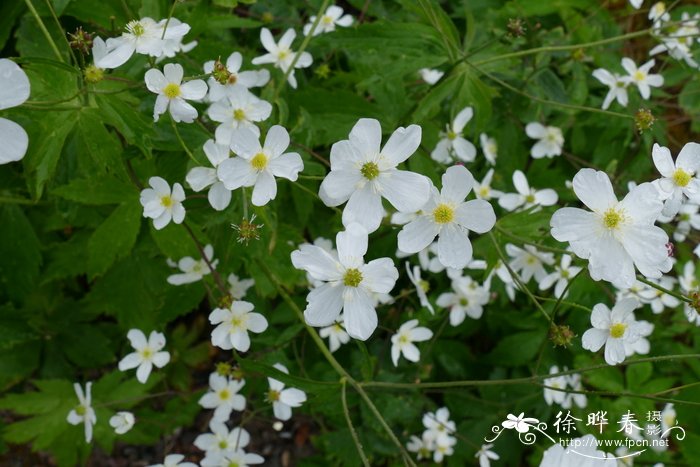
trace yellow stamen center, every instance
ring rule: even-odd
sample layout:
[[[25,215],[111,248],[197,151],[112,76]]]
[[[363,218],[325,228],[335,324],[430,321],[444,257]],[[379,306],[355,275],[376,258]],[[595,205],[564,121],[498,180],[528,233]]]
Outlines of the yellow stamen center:
[[[623,323],[614,323],[610,328],[610,336],[614,338],[621,338],[624,334],[627,327],[627,325]]]
[[[164,195],[166,196],[162,196],[160,200],[163,207],[170,208],[174,203],[172,197],[169,195]]]
[[[449,140],[453,140],[457,138],[457,133],[451,130],[450,129],[447,133],[447,137]]]
[[[82,405],[78,405],[75,409],[76,413],[80,416],[84,416],[87,412],[87,411],[86,407]]]
[[[350,287],[357,287],[361,282],[363,278],[361,271],[355,268],[349,268],[345,273],[343,280],[344,285]]]
[[[269,389],[267,397],[268,401],[273,402],[278,401],[280,396],[280,392],[272,389]]]
[[[430,289],[430,285],[428,281],[424,280],[420,280],[419,283],[420,288],[425,292],[427,293]]]
[[[280,50],[278,53],[278,59],[280,60],[284,60],[289,57],[290,53],[288,50]]]
[[[459,299],[459,305],[463,307],[465,307],[469,305],[469,301],[468,299],[463,297]]]
[[[150,348],[146,348],[141,351],[141,354],[144,359],[149,359],[152,357],[153,353],[151,349]]]
[[[368,180],[372,180],[378,177],[380,172],[377,164],[373,162],[366,162],[362,167],[360,171],[363,176]]]
[[[142,24],[138,21],[133,21],[129,22],[126,26],[127,31],[137,37],[141,36],[145,33],[145,29]]]
[[[324,15],[321,20],[323,24],[329,25],[333,23],[333,18],[327,15]]]
[[[246,119],[246,115],[244,110],[240,109],[235,109],[233,113],[233,116],[234,120],[238,121],[242,121]]]
[[[604,212],[603,219],[603,223],[605,227],[611,230],[617,229],[624,219],[622,212],[615,209],[615,208],[611,208]]]
[[[434,220],[436,223],[443,224],[452,222],[454,219],[454,208],[444,203],[439,205],[434,209],[433,214]]]
[[[181,95],[181,90],[179,85],[175,83],[168,83],[163,89],[163,93],[168,99],[172,99],[176,98]]]
[[[228,389],[224,389],[220,391],[219,392],[219,398],[222,400],[228,400],[231,396],[230,392]]]
[[[533,194],[529,194],[525,196],[525,201],[528,203],[534,203],[535,201],[536,200],[534,195]]]
[[[404,344],[406,344],[410,342],[410,341],[407,335],[405,334],[401,334],[399,337],[399,343]]]
[[[266,154],[259,152],[251,159],[250,163],[253,168],[258,171],[262,171],[267,166],[268,162],[268,158]]]
[[[223,440],[221,440],[220,442],[219,440],[218,447],[223,450],[227,448],[228,446],[228,445],[227,441]]]
[[[681,187],[686,187],[690,182],[692,178],[691,174],[690,174],[682,169],[676,169],[672,177],[675,184]]]
[[[633,74],[633,79],[636,81],[643,81],[646,79],[646,75],[645,73],[638,70]]]

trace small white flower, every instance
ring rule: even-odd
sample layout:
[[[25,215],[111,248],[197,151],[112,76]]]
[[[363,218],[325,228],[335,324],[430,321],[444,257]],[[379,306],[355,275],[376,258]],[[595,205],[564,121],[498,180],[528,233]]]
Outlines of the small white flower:
[[[498,154],[498,146],[497,141],[493,138],[484,133],[480,133],[480,144],[485,157],[491,165],[495,165]]]
[[[219,164],[230,157],[230,150],[228,145],[216,143],[214,140],[209,139],[204,144],[203,149],[206,156],[213,168],[209,167],[193,167],[187,174],[186,181],[195,192],[199,192],[210,186],[208,196],[208,200],[211,206],[217,211],[221,211],[227,208],[230,203],[232,194],[218,177],[216,170]]]
[[[231,296],[234,300],[240,300],[245,297],[248,290],[255,285],[255,279],[241,279],[235,274],[232,273],[228,275],[227,281],[229,285],[229,292]]]
[[[512,211],[521,207],[528,209],[535,206],[551,206],[557,203],[558,199],[557,193],[552,189],[546,189],[538,190],[530,186],[524,173],[517,169],[513,174],[513,183],[518,193],[505,193],[500,196],[498,202],[500,206],[509,211]]]
[[[654,224],[663,207],[656,188],[651,183],[644,183],[632,189],[624,199],[618,202],[607,174],[593,169],[581,169],[574,178],[574,190],[577,196],[592,212],[577,208],[565,207],[555,212],[550,222],[552,236],[559,241],[570,243],[571,249],[578,257],[589,260],[589,271],[592,279],[609,281],[619,288],[630,288],[635,282],[635,266],[645,277],[660,278],[662,272],[669,272],[672,264],[667,251],[668,235]]]
[[[211,420],[209,426],[211,433],[200,434],[195,440],[193,444],[200,450],[205,451],[207,460],[218,460],[219,456],[234,452],[247,446],[250,441],[250,435],[245,429],[237,427],[230,431],[224,422],[215,420]]]
[[[602,68],[600,68],[593,71],[593,76],[603,84],[609,87],[609,90],[602,104],[602,109],[608,109],[611,103],[615,100],[622,106],[626,107],[628,103],[628,98],[627,87],[629,83],[629,80],[615,73],[612,73]]]
[[[450,435],[456,431],[456,427],[455,422],[450,420],[449,410],[445,407],[441,407],[435,413],[429,412],[423,415],[422,422],[429,435],[428,437],[436,441],[445,440],[452,437]]]
[[[495,224],[496,218],[492,206],[486,201],[481,199],[464,201],[474,185],[474,178],[464,166],[449,167],[442,178],[443,187],[441,193],[433,186],[431,198],[420,209],[422,214],[413,221],[404,226],[398,236],[398,248],[407,253],[417,253],[430,245],[438,235],[438,256],[441,263],[447,267],[462,269],[472,259],[473,249],[468,235],[470,230],[479,233],[488,232]]]
[[[225,377],[215,372],[210,374],[209,381],[210,390],[200,398],[198,402],[203,408],[210,409],[214,409],[213,421],[225,422],[229,420],[231,412],[235,410],[240,412],[244,410],[246,406],[246,398],[238,393],[245,384],[245,380],[237,380]]]
[[[560,128],[552,126],[545,126],[536,122],[527,123],[525,130],[528,137],[538,140],[532,147],[530,153],[533,158],[538,159],[545,157],[550,158],[561,155],[564,142],[564,138]]]
[[[161,55],[156,58],[156,63],[159,63],[167,58],[173,58],[179,52],[187,53],[193,49],[199,44],[196,40],[185,44],[183,44],[184,35],[179,34],[162,40]],[[168,29],[176,29],[184,24],[179,20],[177,18],[171,17],[168,25]],[[167,18],[161,21],[163,26]]]
[[[423,432],[421,439],[414,435],[411,436],[406,446],[406,447],[409,452],[416,452],[418,460],[426,459],[430,458],[435,447],[435,440],[431,436],[431,432]]]
[[[432,85],[436,84],[444,75],[444,72],[436,69],[421,68],[423,69],[418,70],[422,80],[426,82],[427,84]]]
[[[158,121],[160,117],[167,109],[175,122],[191,123],[197,118],[198,114],[196,109],[185,100],[202,100],[207,93],[207,85],[203,80],[197,79],[182,83],[184,71],[181,65],[169,63],[165,65],[163,73],[157,69],[149,69],[145,75],[145,81],[148,89],[152,92],[158,94],[154,108],[154,121]]]
[[[137,380],[142,383],[146,382],[152,370],[153,366],[160,368],[164,367],[170,360],[170,353],[162,350],[166,342],[165,335],[156,331],[151,331],[147,341],[145,334],[141,331],[137,329],[131,329],[126,335],[135,351],[127,355],[119,362],[118,366],[120,371],[126,371],[137,367]]]
[[[663,86],[664,80],[662,76],[658,74],[649,74],[650,69],[655,65],[655,60],[650,60],[638,68],[634,61],[626,57],[622,58],[622,65],[629,75],[626,78],[629,82],[636,85],[643,99],[649,99],[651,91],[650,87],[659,87]]]
[[[25,102],[30,94],[30,82],[25,72],[13,61],[6,59],[0,59],[0,110],[16,107]],[[0,118],[0,154],[0,165],[21,160],[26,153],[28,146],[28,137],[26,132],[21,126],[14,122],[6,119]]]
[[[112,428],[114,428],[116,434],[123,434],[129,431],[133,427],[135,423],[135,419],[134,415],[130,412],[122,411],[117,413],[109,419],[109,423]]]
[[[476,156],[476,149],[474,145],[463,137],[463,129],[473,116],[473,111],[472,107],[466,107],[458,113],[451,125],[447,125],[445,132],[441,132],[441,139],[431,153],[432,159],[445,164],[451,162],[453,156],[463,162],[473,162]]]
[[[644,0],[629,0],[630,5],[635,9],[639,9],[643,3]]]
[[[666,22],[670,20],[670,16],[663,1],[654,3],[649,11],[648,17],[654,24],[662,22]]]
[[[567,393],[563,391],[567,385],[567,381],[566,376],[553,376],[543,380],[543,385],[547,387],[543,388],[543,393],[545,401],[550,406],[554,403],[561,405],[564,400]],[[553,365],[550,369],[549,374],[555,374],[559,373],[559,368]]]
[[[266,460],[261,456],[254,453],[248,453],[241,449],[225,453],[215,456],[203,459],[201,463],[201,467],[227,467],[231,466],[240,467],[248,467],[252,465],[262,464]]]
[[[233,52],[226,60],[222,70],[215,70],[215,61],[206,61],[203,66],[205,73],[209,74],[214,73],[208,80],[208,101],[215,102],[221,100],[228,96],[232,96],[232,92],[235,87],[241,87],[247,89],[264,86],[269,81],[270,77],[269,71],[265,69],[261,70],[241,71],[242,61],[242,55],[238,52]]]
[[[681,301],[675,297],[665,293],[653,287],[644,284],[644,287],[639,291],[638,295],[643,303],[649,304],[651,306],[653,313],[658,314],[662,313],[667,308],[673,309],[680,305]],[[660,286],[669,290],[675,290],[677,281],[674,277],[663,276],[658,279],[650,279],[650,281]]]
[[[351,26],[353,22],[353,17],[349,14],[343,15],[344,11],[341,7],[332,4],[321,17],[313,35],[316,36],[320,34],[335,31],[336,26],[345,27]],[[309,18],[308,22],[303,29],[303,34],[307,37],[316,19],[315,15]]]
[[[343,328],[341,317],[339,317],[339,321],[329,326],[319,329],[319,333],[320,337],[329,339],[329,348],[332,353],[339,349],[341,345],[349,342],[350,338],[349,334]]]
[[[233,301],[229,308],[217,308],[210,313],[209,320],[212,325],[218,325],[212,332],[211,336],[212,344],[225,350],[229,350],[233,348],[241,352],[247,352],[250,346],[250,339],[248,335],[248,331],[255,333],[262,333],[267,329],[268,323],[266,319],[262,314],[253,312],[254,307],[251,303],[243,301]]]
[[[418,319],[412,319],[402,324],[395,334],[391,338],[392,345],[391,350],[391,358],[396,367],[401,354],[408,360],[414,363],[420,361],[420,352],[413,342],[420,342],[429,340],[433,336],[433,332],[429,329],[424,327],[418,327]]]
[[[451,456],[454,452],[453,446],[456,444],[457,440],[455,437],[449,436],[445,436],[435,440],[435,449],[433,453],[433,461],[437,463],[442,463],[446,455],[447,456]]]
[[[190,31],[190,26],[171,17],[164,34],[166,19],[157,23],[151,18],[145,17],[139,20],[130,21],[121,36],[116,38],[109,38],[106,42],[108,53],[102,56],[99,60],[95,59],[95,65],[100,68],[107,69],[117,68],[123,64],[135,53],[156,57],[160,57],[164,54],[164,50],[167,46],[166,41],[170,40],[181,41],[182,37]]]
[[[683,271],[683,275],[679,277],[679,280],[681,288],[686,295],[690,294],[692,292],[700,292],[700,281],[696,276],[696,271],[694,261],[688,261],[684,266]],[[700,326],[700,313],[689,303],[684,303],[684,312],[689,322]],[[700,253],[700,245],[696,249]]]
[[[185,216],[185,209],[182,204],[185,199],[185,194],[182,186],[178,183],[174,183],[171,191],[170,185],[163,178],[157,176],[149,178],[150,188],[142,189],[140,196],[140,201],[145,210],[142,216],[153,219],[153,225],[158,230],[164,228],[171,220],[176,224],[181,224]]]
[[[185,456],[180,454],[171,454],[166,456],[162,464],[154,464],[147,467],[197,467],[196,463],[186,462],[182,462],[185,458]]]
[[[429,283],[425,280],[421,280],[421,267],[416,265],[412,270],[408,261],[405,264],[409,279],[416,288],[416,292],[419,298],[421,306],[427,308],[433,314],[434,310],[427,296],[427,292],[429,289]]]
[[[596,304],[593,308],[591,316],[591,323],[593,327],[585,332],[582,337],[582,348],[596,352],[605,345],[605,361],[610,365],[616,365],[624,361],[626,356],[625,343],[632,344],[639,339],[638,325],[634,317],[634,310],[639,306],[639,302],[633,298],[629,298],[617,302],[611,311],[605,304]]]
[[[474,190],[475,196],[479,199],[487,200],[498,198],[504,194],[501,191],[495,190],[491,188],[491,183],[494,173],[494,169],[492,168],[487,171],[487,172],[482,181],[480,182],[475,181],[474,186]]]
[[[483,444],[477,452],[474,457],[478,459],[480,467],[490,467],[490,460],[499,460],[500,456],[492,450],[493,444]]]
[[[199,281],[206,275],[210,274],[211,270],[206,260],[207,259],[215,269],[219,261],[213,259],[214,254],[212,245],[207,245],[203,248],[206,259],[202,258],[197,260],[191,257],[184,257],[178,261],[177,266],[181,272],[168,276],[167,282],[173,285],[180,285],[187,284]]]
[[[374,293],[385,294],[390,292],[398,277],[398,272],[390,258],[380,258],[365,264],[364,258],[368,245],[368,233],[360,224],[352,223],[344,231],[337,234],[336,243],[338,250],[338,258],[319,246],[304,244],[291,254],[292,263],[298,269],[305,270],[315,280],[323,283],[312,289],[307,297],[307,306],[304,313],[307,324],[316,327],[329,326],[337,321],[343,310],[345,327],[350,336],[364,341],[373,333],[377,326]]]
[[[243,87],[234,87],[225,98],[216,102],[210,106],[207,112],[212,120],[220,123],[215,132],[216,142],[228,146],[233,143],[235,129],[245,128],[254,133],[256,137],[260,135],[260,131],[256,124],[269,118],[272,108],[270,103],[259,98]]]
[[[645,355],[649,353],[650,349],[650,341],[646,338],[653,333],[654,325],[644,320],[638,320],[636,329],[639,337],[635,342],[625,342],[624,345],[626,358],[636,354]]]
[[[292,29],[288,29],[280,39],[278,43],[276,43],[269,29],[262,27],[260,37],[262,44],[268,53],[253,59],[252,63],[256,65],[263,64],[272,63],[275,67],[280,68],[283,73],[287,73],[292,64],[297,53],[292,51],[290,47],[296,36],[296,32]],[[313,58],[308,52],[304,51],[299,57],[294,66],[296,68],[305,68],[310,66],[313,62]],[[292,88],[296,89],[297,83],[293,69],[287,76],[288,82]]]
[[[525,245],[521,248],[511,244],[506,244],[505,248],[507,253],[512,259],[509,265],[517,275],[518,274],[523,283],[528,283],[533,276],[538,283],[541,283],[548,274],[543,265],[554,265],[554,257],[553,253],[539,251],[537,248],[531,245]]]
[[[572,407],[572,403],[581,408],[585,408],[587,404],[587,399],[586,395],[581,393],[570,392],[565,394],[564,399],[561,404],[562,408],[568,409]],[[573,374],[566,376],[568,386],[574,391],[583,391],[581,380],[581,376],[578,374]],[[566,372],[566,367],[564,369]]]
[[[91,443],[93,431],[93,426],[96,422],[96,415],[91,403],[91,390],[92,382],[87,382],[85,386],[85,393],[79,383],[74,383],[74,389],[79,402],[78,406],[70,411],[67,417],[67,421],[72,425],[84,424],[85,439],[87,443]]]
[[[263,206],[276,197],[277,191],[276,176],[293,181],[297,180],[299,172],[303,170],[303,163],[299,154],[295,152],[285,152],[290,142],[289,134],[282,126],[273,125],[268,132],[263,146],[260,145],[259,138],[249,130],[244,128],[232,131],[231,148],[238,157],[229,159],[221,163],[217,170],[218,177],[222,180],[226,188],[232,190],[237,188],[254,186],[252,194],[252,204],[256,206]]]
[[[700,143],[688,143],[684,145],[674,163],[670,150],[655,143],[652,150],[652,156],[654,163],[662,177],[653,183],[658,187],[661,197],[665,202],[662,213],[664,216],[671,217],[675,216],[686,198],[696,202],[700,202],[700,181],[698,177],[700,170]]]
[[[700,230],[700,205],[690,202],[682,204],[678,214],[677,221],[673,236],[674,240],[678,242],[684,242],[692,229],[696,230]]]
[[[674,408],[674,404],[668,402],[664,407],[661,414],[661,418],[662,432],[663,432],[672,427],[677,425],[677,414]]]
[[[449,317],[451,326],[457,326],[463,322],[466,316],[468,316],[473,319],[479,319],[483,313],[483,306],[487,304],[489,300],[489,294],[488,290],[482,287],[469,276],[457,277],[452,280],[452,292],[446,292],[441,294],[438,298],[436,304],[441,307],[449,309]]]
[[[379,120],[362,118],[356,123],[350,133],[349,139],[334,143],[330,153],[331,170],[320,185],[319,195],[327,206],[337,206],[347,202],[342,217],[345,226],[355,222],[360,223],[371,233],[378,229],[384,214],[381,198],[386,198],[399,212],[417,212],[426,202],[430,194],[430,180],[425,176],[408,171],[398,170],[396,166],[409,158],[417,150],[421,140],[421,128],[417,125],[396,129],[384,146],[380,149],[382,136]]]
[[[268,377],[269,389],[267,396],[267,400],[273,404],[273,408],[274,416],[280,420],[285,421],[290,419],[292,414],[292,408],[300,407],[307,399],[306,394],[302,391],[296,388],[285,388],[285,384],[273,378]],[[289,372],[285,366],[277,362],[273,367],[282,372],[288,374]]]
[[[550,288],[554,285],[554,297],[561,298],[568,284],[570,279],[574,277],[580,272],[582,268],[575,266],[571,266],[572,257],[568,255],[562,255],[559,265],[554,266],[555,270],[551,273],[543,277],[539,282],[539,290],[546,290]]]

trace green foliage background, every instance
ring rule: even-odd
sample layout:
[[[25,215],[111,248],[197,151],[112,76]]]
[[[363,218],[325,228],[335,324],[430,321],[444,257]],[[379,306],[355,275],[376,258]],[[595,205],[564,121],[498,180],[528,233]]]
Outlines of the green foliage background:
[[[524,169],[533,187],[554,187],[563,203],[576,201],[564,184],[580,166],[591,165],[612,174],[620,194],[628,182],[652,179],[651,146],[655,141],[676,149],[698,137],[700,74],[663,55],[665,85],[652,102],[632,101],[616,115],[597,111],[606,91],[590,74],[598,66],[616,70],[623,54],[642,62],[655,41],[648,36],[583,48],[577,46],[649,27],[644,17],[631,16],[626,2],[587,0],[468,1],[352,0],[343,3],[355,16],[364,11],[361,24],[311,39],[312,69],[298,72],[299,90],[289,89],[277,68],[259,97],[274,103],[273,115],[261,126],[285,125],[304,160],[304,177],[295,183],[280,183],[276,201],[252,211],[263,225],[260,241],[238,244],[232,226],[244,217],[240,190],[227,210],[215,213],[204,198],[188,198],[186,223],[199,244],[213,244],[221,273],[255,278],[256,287],[247,297],[272,324],[245,356],[229,355],[210,347],[208,313],[221,299],[212,280],[179,287],[168,285],[166,259],[199,255],[196,245],[184,227],[172,224],[158,232],[143,217],[138,193],[151,175],[182,183],[191,163],[167,120],[152,123],[153,96],[142,84],[147,58],[137,55],[110,75],[124,79],[83,85],[63,36],[80,26],[103,37],[115,36],[131,18],[167,18],[172,4],[164,0],[52,0],[62,32],[44,1],[32,1],[63,57],[59,62],[24,1],[11,0],[0,3],[0,55],[18,61],[31,79],[30,105],[2,112],[28,130],[31,145],[23,162],[0,166],[0,390],[5,392],[0,408],[11,414],[1,422],[4,453],[13,456],[19,443],[50,454],[62,467],[87,462],[92,446],[85,445],[81,427],[67,425],[64,417],[75,404],[72,382],[92,380],[98,420],[94,444],[109,454],[117,441],[107,421],[116,410],[133,409],[139,422],[120,442],[151,447],[180,428],[202,429],[197,401],[217,360],[239,364],[247,380],[244,393],[262,421],[272,417],[263,399],[268,374],[307,391],[310,401],[298,412],[312,423],[314,454],[297,461],[304,465],[359,465],[359,458],[342,412],[337,373],[317,349],[289,303],[304,309],[305,275],[292,267],[289,256],[299,243],[321,236],[332,238],[341,228],[340,215],[313,196],[327,169],[310,151],[327,158],[331,143],[345,138],[358,117],[378,118],[385,133],[414,122],[423,127],[423,144],[407,166],[437,182],[444,169],[428,157],[443,127],[463,106],[474,106],[475,117],[466,130],[472,142],[484,131],[500,143],[494,187],[512,192],[511,172]],[[580,338],[569,348],[555,348],[548,339],[549,325],[522,293],[513,305],[499,286],[482,319],[449,328],[445,309],[433,316],[421,308],[404,274],[393,293],[401,299],[380,310],[380,327],[368,342],[352,342],[334,355],[356,381],[415,382],[510,379],[545,374],[553,363],[575,369],[597,365],[603,358],[580,349]],[[524,412],[552,422],[557,409],[545,404],[540,383],[472,385],[432,389],[365,388],[401,443],[421,431],[421,415],[445,405],[458,425],[458,443],[447,465],[468,465],[485,436],[510,413]],[[696,358],[607,368],[583,373],[590,408],[617,414],[660,410],[664,403],[634,394],[691,401],[676,408],[689,436],[672,451],[646,458],[694,465],[700,457],[699,362]],[[245,64],[260,53],[259,28],[264,25],[278,32],[292,26],[297,32],[320,5],[320,1],[285,1],[187,0],[176,5],[174,16],[193,27],[185,40],[198,40],[196,49],[167,61],[183,64],[187,75],[201,75],[203,62],[241,51]],[[115,366],[128,351],[127,330],[133,328],[165,331],[172,360],[143,386]],[[656,325],[650,356],[700,354],[700,335],[679,310],[654,316],[647,307],[639,314]],[[367,404],[348,386],[349,405],[363,448],[373,465],[402,465],[399,451]],[[423,347],[421,364],[391,366],[389,335],[411,316],[433,329],[440,338]],[[547,233],[552,209],[505,215],[499,208],[498,246],[514,239],[560,247]],[[537,120],[563,128],[571,157],[531,161],[524,124]],[[504,435],[495,447],[504,464],[537,463],[545,444],[528,448]],[[573,284],[568,301],[589,307],[601,301],[611,303],[609,286],[584,278]],[[177,128],[201,165],[208,165],[201,148],[214,126],[206,120]],[[368,258],[395,255],[397,229],[387,225],[371,238]],[[589,313],[564,303],[555,319],[580,335],[589,327]],[[634,127],[634,112],[647,106],[658,119],[652,130],[640,135]],[[475,255],[495,265],[499,253],[487,235],[474,242]],[[433,88],[418,79],[418,69],[439,66],[447,75]],[[510,18],[522,18],[527,29],[523,38],[509,35],[506,26]],[[450,286],[446,277],[431,276],[431,299]],[[278,360],[288,365],[292,376],[285,377],[269,367]],[[481,159],[469,167],[479,180],[488,169]],[[693,244],[677,245],[680,259],[690,258]],[[501,55],[539,47],[544,50],[507,59]],[[686,5],[677,11],[700,12],[698,6]],[[153,451],[152,463],[164,453]],[[549,313],[555,304],[542,302]]]

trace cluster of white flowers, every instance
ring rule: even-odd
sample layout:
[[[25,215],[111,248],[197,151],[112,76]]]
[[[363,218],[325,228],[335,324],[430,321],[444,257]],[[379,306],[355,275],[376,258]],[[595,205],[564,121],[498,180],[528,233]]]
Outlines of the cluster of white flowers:
[[[609,91],[604,100],[602,106],[603,109],[608,109],[613,101],[617,101],[621,106],[626,107],[628,103],[628,98],[627,87],[631,84],[636,85],[641,97],[647,101],[651,95],[651,87],[659,87],[663,86],[664,80],[660,74],[651,74],[650,70],[655,66],[655,59],[650,60],[639,67],[629,57],[623,57],[621,63],[622,67],[628,74],[623,76],[600,67],[594,71],[593,76],[603,84],[609,87]]]
[[[443,407],[434,412],[429,412],[423,415],[422,421],[425,429],[420,437],[412,435],[406,446],[409,451],[416,453],[418,460],[427,459],[431,459],[437,463],[442,463],[446,456],[451,456],[454,452],[453,448],[457,441],[456,437],[453,436],[456,430],[456,425],[450,418],[449,410],[445,407]]]

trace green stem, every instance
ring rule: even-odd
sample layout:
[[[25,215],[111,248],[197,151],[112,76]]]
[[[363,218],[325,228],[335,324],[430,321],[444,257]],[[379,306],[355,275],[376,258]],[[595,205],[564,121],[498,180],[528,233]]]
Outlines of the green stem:
[[[181,136],[178,129],[174,119],[170,118],[171,123],[175,134],[182,147],[192,161],[197,165],[201,165],[196,159],[193,154],[189,149],[184,141]]]
[[[65,63],[65,59],[61,54],[57,46],[46,27],[38,13],[33,5],[31,0],[25,0],[25,3],[33,16],[37,22],[39,27],[44,35],[57,58],[60,62]]]
[[[362,462],[365,467],[369,467],[371,465],[364,452],[360,441],[356,431],[352,423],[347,403],[346,390],[346,379],[342,378],[341,381],[341,398],[343,410],[344,415],[353,440],[355,444],[357,450]]]
[[[164,39],[165,33],[166,35],[167,28],[172,17],[174,13],[175,8],[178,2],[178,0],[173,0],[173,3],[166,20],[161,37],[161,40]]]
[[[572,252],[564,249],[549,246],[536,243],[526,238],[518,236],[513,234],[509,231],[504,229],[496,222],[495,228],[499,233],[511,239],[520,243],[530,245],[535,247],[541,250],[559,254],[565,254],[571,256],[573,256]]]
[[[536,295],[535,296],[538,300],[548,302],[552,302],[565,305],[587,311],[590,313],[593,311],[589,308],[576,303],[563,300],[556,299],[551,297],[544,297]],[[555,307],[557,306],[559,305],[555,305]]]
[[[397,389],[433,389],[484,386],[513,385],[526,385],[536,383],[545,379],[549,378],[593,371],[606,368],[612,368],[607,364],[600,364],[577,369],[564,371],[552,374],[543,374],[526,377],[509,379],[489,380],[467,380],[442,382],[410,383],[376,382],[376,381],[360,383],[361,387],[368,387]],[[633,360],[625,361],[616,366],[620,367],[649,362],[691,359],[700,359],[700,354],[677,354],[673,355],[650,357]]]
[[[680,400],[676,399],[656,397],[656,396],[648,394],[638,394],[625,391],[617,393],[618,392],[589,390],[574,390],[549,386],[543,384],[539,384],[542,388],[554,390],[560,392],[575,394],[594,395],[600,396],[623,397],[629,397],[641,399],[645,399],[660,402],[685,405],[700,406],[700,402]],[[679,388],[671,388],[675,390]]]
[[[687,303],[693,304],[693,302],[690,298],[667,289],[660,285],[648,280],[642,276],[638,274],[637,280],[655,289],[665,293]]]
[[[79,63],[77,58],[71,47],[66,34],[63,28],[55,11],[51,0],[45,0],[48,8],[57,26],[61,32],[62,37],[69,52],[75,64]],[[83,83],[81,74],[80,83],[82,89]]]

